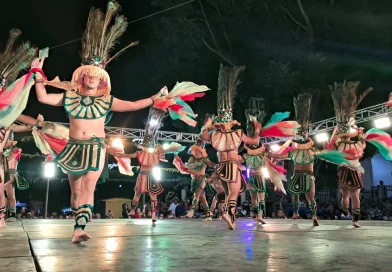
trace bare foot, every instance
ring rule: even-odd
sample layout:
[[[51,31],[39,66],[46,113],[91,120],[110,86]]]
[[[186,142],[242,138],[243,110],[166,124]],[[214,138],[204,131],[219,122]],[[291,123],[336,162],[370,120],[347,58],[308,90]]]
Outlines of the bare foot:
[[[293,220],[297,219],[301,219],[300,218],[299,214],[295,214],[295,212],[292,217]]]
[[[0,223],[0,228],[6,228],[6,224],[5,223],[4,218],[1,218]]]
[[[218,219],[220,222],[222,220],[222,216],[219,216]]]
[[[231,220],[230,216],[228,214],[224,214],[222,217],[226,222],[227,226],[229,230],[235,230],[235,224],[232,223]]]
[[[186,215],[187,218],[193,218],[194,214],[194,211],[192,210],[190,210]]]
[[[7,222],[16,222],[16,218],[12,217],[10,218],[8,218],[4,221]]]
[[[156,222],[157,220],[156,219],[152,219],[152,226],[155,227],[156,226]]]
[[[202,220],[206,222],[208,221],[212,221],[212,218],[210,217],[206,217],[206,218]]]
[[[359,221],[353,221],[353,226],[356,228],[358,228],[362,226],[357,222]]]
[[[266,223],[263,219],[262,217],[258,217],[254,219],[256,221],[262,224],[266,224]]]
[[[73,243],[79,243],[84,241],[88,241],[90,238],[90,236],[85,232],[80,229],[76,229],[78,230],[75,230],[73,235],[72,242]]]
[[[318,220],[316,216],[314,216],[312,220],[313,220],[313,226],[319,226]]]

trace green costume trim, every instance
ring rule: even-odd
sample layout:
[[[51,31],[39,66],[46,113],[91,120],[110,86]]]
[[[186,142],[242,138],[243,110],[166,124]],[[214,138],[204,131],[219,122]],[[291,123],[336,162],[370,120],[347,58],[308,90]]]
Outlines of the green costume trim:
[[[0,207],[0,218],[4,218],[5,216],[6,211],[6,207],[4,206],[5,207]]]
[[[199,200],[198,201],[195,197],[192,201],[191,207],[190,208],[191,210],[195,210],[198,206]]]
[[[294,213],[297,214],[299,213],[299,207],[300,205],[298,200],[297,202],[294,198],[293,203]]]
[[[262,175],[254,174],[255,175],[250,174],[249,178],[247,178],[248,186],[247,191],[252,192],[262,193],[266,193],[267,189],[266,188],[266,182]]]
[[[296,164],[312,164],[315,162],[316,158],[316,156],[309,154],[308,149],[297,149],[289,151],[289,156],[292,161]]]
[[[206,188],[204,187],[203,189],[202,185],[203,181],[205,181],[207,185],[206,178],[206,176],[204,175],[200,176],[199,176],[191,180],[191,192],[193,193],[198,189],[196,188],[200,188],[204,190]]]
[[[16,186],[19,190],[25,190],[29,188],[29,182],[21,176],[19,175],[17,171],[14,172],[16,173],[13,173]]]
[[[310,208],[312,217],[313,216],[317,216],[317,204],[316,202],[312,202],[311,204],[310,202]]]
[[[70,138],[68,143],[61,153],[54,159],[60,166],[64,170],[69,173],[82,175],[90,171],[99,171],[99,166],[101,154],[101,148],[105,148],[104,142],[104,138],[95,137],[88,140],[77,140]]]
[[[243,156],[245,160],[246,167],[250,169],[256,169],[260,168],[264,166],[264,157],[261,155],[252,155],[246,154]]]
[[[76,212],[75,224],[74,229],[75,230],[79,229],[84,230],[87,224],[91,219],[92,215],[93,206],[89,204],[85,204],[80,206],[79,206]]]
[[[9,214],[9,218],[16,218],[16,208],[13,208],[9,207],[8,210]]]
[[[78,93],[74,91],[68,91],[64,93],[63,104],[64,108],[69,116],[78,119],[99,119],[104,117],[109,114],[112,106],[113,100],[113,96],[85,96]]]
[[[259,212],[263,212],[262,213],[264,212],[265,204],[265,200],[260,200],[258,204],[259,204],[258,207]]]
[[[294,171],[294,173],[289,182],[288,188],[287,192],[293,195],[296,196],[309,192],[310,192],[314,178],[313,173],[312,173],[308,171]]]

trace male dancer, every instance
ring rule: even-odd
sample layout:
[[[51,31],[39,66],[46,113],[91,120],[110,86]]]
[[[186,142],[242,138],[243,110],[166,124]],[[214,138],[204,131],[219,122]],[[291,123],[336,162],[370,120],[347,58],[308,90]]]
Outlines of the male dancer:
[[[241,129],[232,130],[232,126],[240,124],[235,120],[233,120],[233,105],[237,87],[239,83],[238,78],[239,74],[244,70],[244,67],[225,67],[221,64],[218,80],[218,115],[214,120],[209,117],[201,131],[201,139],[207,141],[211,142],[213,148],[218,151],[219,162],[216,168],[217,173],[226,193],[226,203],[227,210],[222,217],[226,221],[228,229],[235,230],[235,215],[237,204],[238,195],[245,190],[246,184],[245,180],[241,172],[238,160],[238,148],[242,142],[249,144],[257,144],[260,139],[260,133],[261,125],[255,121],[255,134],[253,138],[246,136]]]
[[[277,152],[283,154],[269,154],[269,157],[276,159],[288,159],[294,161],[294,173],[289,182],[288,191],[293,197],[293,202],[294,210],[293,219],[299,219],[299,196],[305,194],[311,211],[313,226],[319,226],[317,215],[317,204],[315,200],[315,180],[313,166],[317,158],[341,165],[346,165],[352,169],[361,169],[360,165],[345,159],[346,154],[342,152],[332,152],[328,150],[320,151],[314,147],[313,148],[314,143],[308,135],[308,130],[310,123],[311,100],[312,96],[309,94],[305,93],[299,95],[297,99],[294,99],[296,118],[301,127],[298,134],[293,139],[294,144],[293,147],[286,149],[285,152]]]
[[[92,215],[94,193],[95,187],[103,169],[106,153],[104,142],[105,133],[104,128],[106,118],[110,111],[122,112],[139,110],[150,106],[161,96],[167,94],[167,89],[163,89],[155,95],[135,102],[120,100],[110,95],[111,87],[109,74],[103,69],[114,59],[108,54],[125,31],[128,24],[125,17],[117,15],[113,26],[108,30],[109,21],[118,13],[120,6],[116,1],[109,1],[106,14],[99,9],[91,9],[86,29],[82,41],[82,66],[74,71],[71,82],[46,81],[40,76],[36,76],[36,92],[39,101],[45,104],[64,107],[69,117],[70,127],[68,144],[55,160],[63,170],[67,171],[71,190],[71,204],[76,211],[76,217],[72,242],[76,243],[87,241],[90,237],[84,230]],[[63,94],[47,94],[45,84],[62,88],[68,90]],[[42,68],[43,60],[35,60],[32,64],[32,68]]]
[[[353,115],[354,112],[363,99],[373,88],[368,88],[360,97],[356,96],[360,82],[345,82],[342,84],[335,83],[330,89],[334,105],[335,112],[338,125],[335,129],[334,133],[328,146],[328,148],[333,148],[348,153],[347,157],[359,164],[359,160],[363,155],[363,151],[366,146],[365,138],[366,136],[361,128],[357,129]],[[350,198],[352,202],[352,223],[354,227],[360,227],[359,221],[360,217],[360,192],[362,188],[364,188],[361,172],[353,170],[343,166],[338,169],[339,188],[342,195],[341,206],[346,216],[348,213]],[[358,137],[358,140],[351,140],[356,137]]]
[[[185,215],[189,218],[192,218],[195,210],[198,206],[200,200],[204,210],[207,222],[212,220],[212,215],[204,191],[206,187],[207,183],[206,171],[207,167],[215,168],[216,164],[211,162],[208,158],[207,153],[205,149],[205,141],[198,140],[195,144],[191,146],[189,152],[192,156],[189,158],[188,163],[184,164],[178,156],[175,157],[173,163],[182,174],[191,174],[191,190],[194,194],[190,211]]]
[[[138,147],[142,151],[138,151],[132,154],[127,154],[119,153],[113,154],[117,157],[124,158],[137,158],[140,164],[140,172],[137,179],[135,189],[134,187],[135,193],[132,203],[132,207],[130,215],[134,215],[142,193],[149,193],[151,199],[152,211],[152,223],[155,224],[156,220],[157,196],[163,192],[164,190],[160,182],[153,175],[154,168],[157,167],[160,161],[165,161],[165,154],[174,153],[178,153],[184,150],[186,148],[174,142],[165,148],[156,141],[158,130],[162,124],[162,120],[166,115],[164,111],[151,107],[150,109],[146,127],[146,132],[142,142]]]
[[[18,163],[21,156],[22,150],[14,145],[13,147],[7,150],[8,155],[6,157],[8,161],[9,171],[9,175],[10,179],[5,184],[5,190],[7,194],[7,197],[9,208],[8,210],[9,214],[6,222],[16,222],[16,205],[15,190],[15,186],[20,190],[24,190],[29,188],[29,183],[22,177],[18,174],[17,169]],[[14,133],[11,131],[10,136],[8,141],[13,144],[13,137]]]
[[[250,145],[244,145],[246,152],[243,156],[243,160],[241,159],[249,170],[249,175],[247,178],[247,189],[250,193],[252,204],[252,210],[256,216],[256,221],[264,225],[263,215],[265,206],[265,195],[267,191],[265,176],[264,177],[263,168],[267,171],[269,179],[284,193],[286,193],[282,181],[287,179],[284,174],[285,169],[275,165],[270,161],[265,150],[265,146],[262,144]],[[254,128],[252,119],[261,122],[265,115],[265,112],[259,112],[257,117],[252,116],[249,111],[246,112],[247,124],[247,135],[252,136],[254,135]],[[274,114],[270,121],[267,123],[265,128],[272,125],[273,122],[278,122],[281,121],[275,117],[280,115],[280,119],[284,119],[288,117],[290,113],[286,113],[278,113]],[[295,133],[294,129],[292,133]]]
[[[212,188],[216,191],[216,194],[213,199],[210,207],[210,211],[211,215],[213,215],[215,211],[216,206],[218,205],[218,209],[219,213],[218,220],[221,220],[223,215],[225,211],[225,201],[226,203],[225,197],[225,193],[224,189],[216,172],[214,172],[207,180]]]

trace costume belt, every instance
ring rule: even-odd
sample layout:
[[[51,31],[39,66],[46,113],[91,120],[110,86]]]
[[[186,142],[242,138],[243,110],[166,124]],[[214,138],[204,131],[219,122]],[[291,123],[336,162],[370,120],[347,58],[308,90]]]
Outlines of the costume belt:
[[[105,138],[97,137],[94,136],[87,140],[78,140],[73,138],[69,138],[68,144],[96,144],[100,145],[101,148],[105,148]]]
[[[305,170],[294,170],[294,174],[305,174],[310,176],[314,176],[314,172],[313,171]]]

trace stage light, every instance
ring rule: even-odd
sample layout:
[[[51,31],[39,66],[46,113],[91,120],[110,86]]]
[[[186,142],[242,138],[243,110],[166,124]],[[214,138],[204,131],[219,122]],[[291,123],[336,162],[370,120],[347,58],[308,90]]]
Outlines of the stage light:
[[[166,143],[164,143],[163,146],[162,146],[164,150],[165,150],[169,148],[170,144]]]
[[[44,176],[47,178],[53,178],[55,175],[55,163],[51,162],[47,162],[46,164],[45,162],[44,169]]]
[[[152,126],[156,126],[158,124],[158,120],[154,119],[151,119],[150,122],[151,127]]]
[[[250,174],[250,169],[248,168],[247,167],[246,172],[247,178],[249,178]]]
[[[122,140],[120,138],[116,138],[112,140],[112,146],[116,148],[120,148],[123,149],[124,147]]]
[[[319,133],[321,134],[317,134],[316,137],[317,142],[324,142],[328,141],[328,135],[325,133]]]
[[[392,126],[391,125],[390,119],[388,117],[384,117],[384,118],[377,119],[374,121],[375,125],[376,128],[379,129],[384,128]]]
[[[152,169],[153,177],[158,181],[162,180],[161,179],[161,169],[159,167],[155,167]]]
[[[272,152],[276,152],[280,150],[281,146],[277,144],[274,144],[270,146],[270,148]]]
[[[154,148],[148,148],[148,152],[150,153],[154,153]]]
[[[264,167],[260,170],[262,170],[262,174],[264,178],[269,178],[270,177],[269,174],[268,169],[265,167]]]

